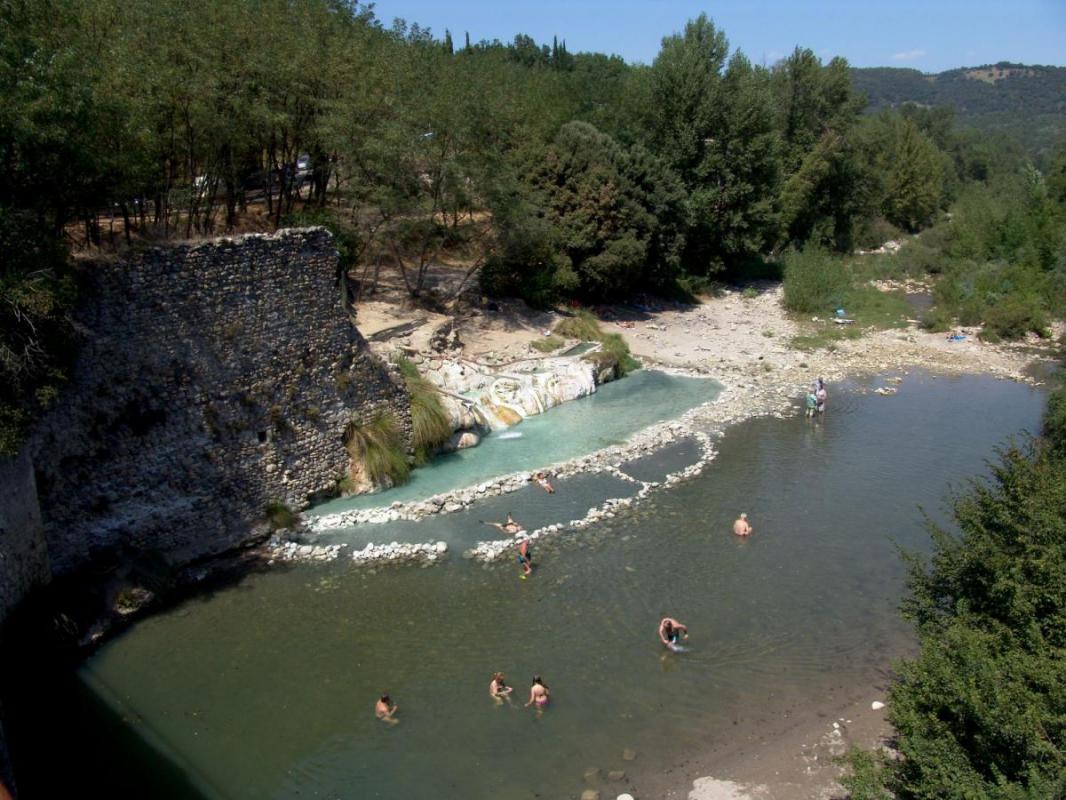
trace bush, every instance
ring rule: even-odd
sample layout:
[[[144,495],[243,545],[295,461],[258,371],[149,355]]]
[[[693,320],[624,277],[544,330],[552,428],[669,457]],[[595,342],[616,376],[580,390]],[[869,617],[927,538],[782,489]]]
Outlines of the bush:
[[[575,315],[556,323],[553,333],[583,341],[598,341],[602,343],[604,351],[611,354],[617,361],[619,378],[639,368],[641,363],[631,356],[628,346],[620,334],[603,332],[596,318],[587,311],[579,310]]]
[[[561,337],[554,335],[536,339],[531,342],[532,348],[542,353],[549,353],[554,352],[563,346],[564,341]]]
[[[1010,340],[1022,338],[1031,331],[1044,336],[1048,336],[1048,321],[1037,298],[1013,294],[1005,297],[999,302],[989,306],[985,311],[984,318],[985,331],[981,334],[991,333],[1000,338]]]
[[[800,251],[793,251],[784,256],[784,304],[787,310],[802,313],[826,312],[843,305],[850,287],[850,277],[842,261],[831,257],[821,247],[809,246]]]
[[[293,527],[297,520],[297,516],[285,503],[278,501],[271,501],[265,507],[264,511],[266,520],[270,526],[271,530],[276,530]]]
[[[1057,457],[1066,457],[1066,379],[1060,376],[1055,387],[1049,394],[1043,422],[1042,433],[1046,446],[1051,453]]]
[[[453,433],[449,416],[444,409],[436,386],[420,374],[414,364],[405,358],[398,358],[395,362],[403,375],[411,400],[412,434],[412,446],[414,450],[416,464],[423,464]]]
[[[394,485],[406,482],[410,473],[410,466],[406,458],[402,432],[394,416],[387,413],[380,413],[367,423],[351,422],[346,429],[344,440],[352,460],[361,464],[369,481],[378,486],[390,483]]]
[[[954,325],[954,318],[950,313],[939,307],[934,307],[922,314],[921,323],[922,328],[929,332],[937,333],[946,332],[952,329]]]
[[[855,797],[880,798],[879,787],[900,800],[984,798],[998,800],[1066,797],[1063,745],[1066,737],[1066,463],[1059,454],[1064,399],[1057,398],[1045,420],[1045,438],[1007,449],[994,469],[991,483],[975,483],[954,502],[957,536],[932,525],[933,555],[928,562],[910,555],[911,576],[903,613],[918,627],[920,654],[899,666],[898,677],[890,691],[889,720],[895,728],[901,758],[883,762],[883,769],[869,756],[852,756],[853,780],[868,792]]]

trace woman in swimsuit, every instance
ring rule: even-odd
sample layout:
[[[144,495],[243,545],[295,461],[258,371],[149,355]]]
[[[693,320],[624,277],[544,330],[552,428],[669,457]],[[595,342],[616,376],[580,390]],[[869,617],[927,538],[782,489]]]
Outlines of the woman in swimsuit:
[[[555,490],[549,481],[547,475],[543,472],[537,472],[533,478],[534,482],[541,488],[549,494],[554,494]]]
[[[540,712],[548,705],[550,697],[550,691],[548,687],[544,685],[541,677],[537,674],[533,679],[530,690],[530,697],[525,706],[535,705],[536,709]]]
[[[498,704],[510,699],[510,695],[513,689],[505,684],[505,675],[501,672],[495,672],[490,683],[490,695]]]
[[[505,523],[486,522],[482,520],[482,524],[494,527],[503,532],[512,535],[516,535],[524,530],[521,524],[516,521],[509,512]]]

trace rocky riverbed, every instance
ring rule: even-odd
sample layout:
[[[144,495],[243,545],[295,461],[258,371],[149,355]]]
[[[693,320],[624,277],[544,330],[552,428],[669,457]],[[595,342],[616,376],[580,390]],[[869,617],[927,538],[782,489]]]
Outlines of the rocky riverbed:
[[[615,515],[620,508],[640,502],[652,492],[700,473],[715,456],[713,440],[739,421],[765,416],[785,417],[801,412],[804,391],[817,376],[832,384],[844,379],[885,375],[887,385],[869,388],[888,398],[906,388],[907,375],[914,369],[939,374],[984,374],[1038,385],[1033,366],[1053,359],[1055,348],[1036,338],[1019,344],[989,345],[970,335],[962,342],[922,331],[914,322],[904,329],[863,331],[862,336],[809,352],[794,349],[792,339],[826,322],[798,320],[783,312],[781,287],[774,284],[754,293],[729,292],[694,306],[675,306],[633,313],[623,308],[608,311],[605,328],[621,333],[645,365],[670,372],[716,379],[725,386],[716,399],[690,410],[678,419],[654,425],[632,436],[625,444],[540,468],[560,479],[587,472],[608,472],[640,487],[633,497],[609,498],[579,518],[526,532],[534,540],[580,530]],[[341,555],[345,545],[315,545],[315,533],[334,528],[420,519],[464,510],[484,499],[514,492],[528,485],[534,472],[521,471],[421,500],[304,519],[296,530],[274,537],[265,550],[269,558],[289,560],[331,560]],[[622,465],[688,436],[701,443],[698,462],[657,482],[637,481],[618,469]],[[375,544],[350,555],[357,562],[406,561],[431,563],[446,555],[434,541],[419,545]],[[430,369],[439,384],[465,389],[491,386],[496,377],[468,368],[460,375],[461,362],[437,363]],[[538,327],[506,325],[514,332],[494,331],[493,356],[529,354],[529,342],[542,334]],[[534,379],[512,381],[506,401],[528,413],[551,406],[534,402]],[[555,403],[583,396],[586,379],[565,364],[556,370],[566,391],[555,391]],[[484,540],[463,555],[485,561],[500,558],[514,547],[512,539]],[[467,356],[478,359],[479,345],[472,341]],[[1055,324],[1055,337],[1062,335],[1062,324]],[[533,376],[533,369],[515,373]]]

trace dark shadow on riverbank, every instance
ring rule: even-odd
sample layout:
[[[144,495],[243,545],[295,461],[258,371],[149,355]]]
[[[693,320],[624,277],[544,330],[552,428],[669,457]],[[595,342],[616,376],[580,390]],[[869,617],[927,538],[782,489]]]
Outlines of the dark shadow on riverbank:
[[[113,798],[152,798],[156,800],[203,800],[220,795],[189,765],[184,763],[142,720],[119,712],[121,697],[109,704],[107,687],[87,684],[79,668],[103,643],[122,637],[138,620],[188,602],[208,602],[219,592],[237,589],[245,578],[268,567],[250,550],[191,565],[153,586],[157,595],[149,605],[125,617],[114,612],[120,569],[114,561],[99,561],[76,576],[61,578],[29,595],[11,615],[3,630],[3,657],[0,661],[0,707],[19,800],[45,800],[89,794]]]

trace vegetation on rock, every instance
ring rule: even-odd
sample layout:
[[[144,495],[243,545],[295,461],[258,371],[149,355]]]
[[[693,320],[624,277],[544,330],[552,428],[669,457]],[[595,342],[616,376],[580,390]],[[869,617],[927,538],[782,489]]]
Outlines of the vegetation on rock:
[[[353,463],[353,472],[361,471],[363,477],[373,486],[387,486],[401,484],[408,479],[411,468],[406,455],[402,430],[395,417],[387,413],[382,413],[365,423],[351,422],[345,433],[345,444]]]
[[[433,383],[422,376],[415,365],[410,360],[401,357],[394,360],[404,379],[411,401],[412,441],[416,464],[423,464],[446,442],[453,432],[449,418],[440,400],[438,389]]]
[[[594,316],[589,311],[579,310],[571,316],[558,322],[553,330],[555,334],[584,341],[595,341],[603,343],[603,352],[612,357],[617,365],[617,370],[620,377],[640,368],[640,363],[630,353],[628,345],[620,334],[605,333]]]

